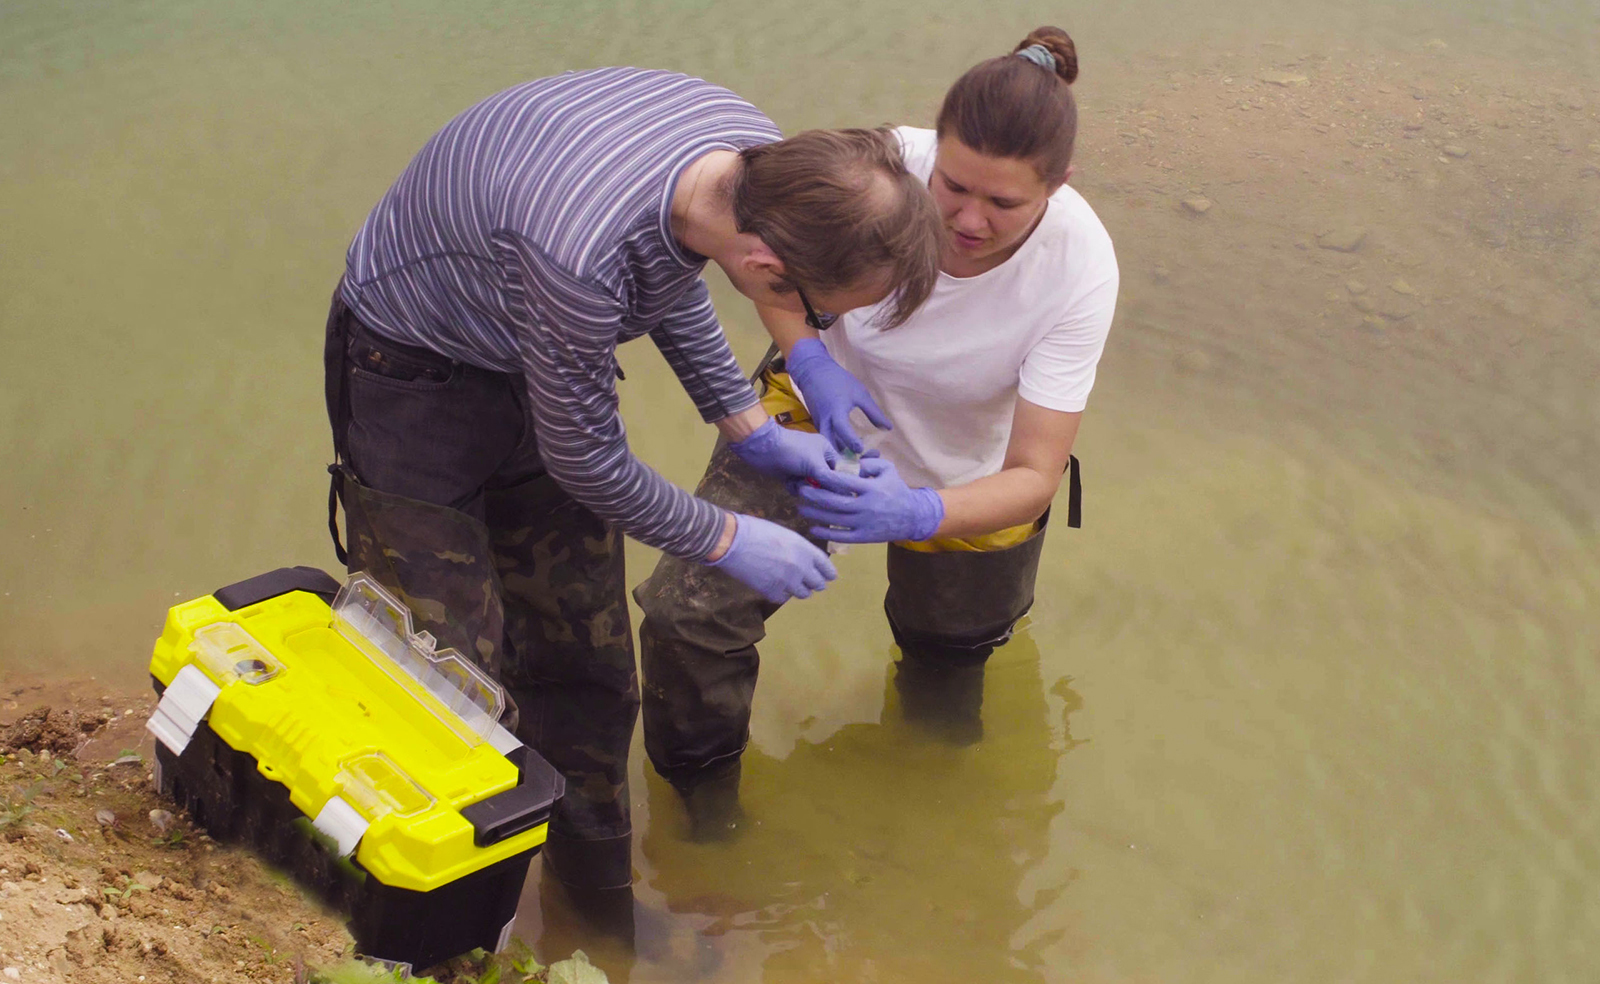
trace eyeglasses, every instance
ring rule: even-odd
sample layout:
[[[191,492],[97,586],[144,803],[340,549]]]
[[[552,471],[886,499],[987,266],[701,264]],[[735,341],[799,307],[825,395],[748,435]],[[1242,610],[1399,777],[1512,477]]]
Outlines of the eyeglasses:
[[[819,314],[808,299],[803,290],[795,284],[797,294],[802,302],[806,313],[805,322],[811,328],[818,331],[827,331],[838,319],[839,315],[823,313]]]

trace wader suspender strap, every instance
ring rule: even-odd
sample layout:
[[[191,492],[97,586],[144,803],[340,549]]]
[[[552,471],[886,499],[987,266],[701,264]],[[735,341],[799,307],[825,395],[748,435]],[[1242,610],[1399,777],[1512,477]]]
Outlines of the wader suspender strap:
[[[328,466],[330,482],[328,505],[328,527],[337,558],[341,565],[347,565],[349,554],[342,541],[337,522],[337,514],[342,492],[343,474],[340,466],[337,462]]]
[[[328,502],[328,527],[337,558],[341,565],[347,565],[349,554],[341,539],[337,521],[338,509],[343,498],[346,455],[345,439],[350,417],[350,411],[347,381],[348,371],[349,327],[354,318],[352,312],[340,300],[331,314],[326,345],[338,345],[337,370],[327,384],[332,420],[335,460],[328,467],[330,478]]]
[[[1081,528],[1082,497],[1081,472],[1079,461],[1075,456],[1069,454],[1068,477],[1068,507],[1067,526],[1074,529]]]

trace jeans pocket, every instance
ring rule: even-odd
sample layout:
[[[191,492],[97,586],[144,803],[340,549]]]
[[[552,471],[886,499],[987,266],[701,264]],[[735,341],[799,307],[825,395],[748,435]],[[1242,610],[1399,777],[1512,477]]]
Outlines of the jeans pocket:
[[[349,354],[352,373],[359,378],[394,384],[406,384],[403,388],[414,389],[441,388],[449,384],[459,371],[460,364],[446,356],[424,349],[377,338],[367,331],[361,331],[352,342]]]

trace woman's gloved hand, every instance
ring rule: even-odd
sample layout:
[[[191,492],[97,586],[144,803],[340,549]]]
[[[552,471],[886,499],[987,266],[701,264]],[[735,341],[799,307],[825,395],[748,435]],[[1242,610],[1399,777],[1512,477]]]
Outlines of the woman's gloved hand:
[[[826,583],[837,577],[837,572],[825,553],[803,537],[777,524],[749,515],[735,514],[735,532],[730,546],[718,560],[707,562],[708,566],[719,568],[757,591],[771,603],[781,605],[792,597],[805,598],[824,589]]]
[[[944,519],[944,506],[941,496],[932,488],[909,488],[891,463],[870,453],[861,459],[859,476],[839,475],[836,483],[845,485],[849,495],[823,488],[802,487],[799,491],[801,514],[821,525],[810,528],[813,536],[840,543],[860,543],[925,540],[933,536]]]
[[[809,479],[824,487],[844,491],[836,483],[837,475],[832,469],[838,457],[832,445],[820,435],[782,427],[770,418],[743,441],[729,443],[728,448],[755,470],[770,477],[787,480],[796,479]]]
[[[860,407],[871,422],[880,429],[891,430],[893,425],[861,382],[832,359],[820,339],[805,338],[795,344],[785,359],[785,368],[798,387],[817,430],[837,449],[859,452],[863,449],[862,440],[848,422],[852,408]]]

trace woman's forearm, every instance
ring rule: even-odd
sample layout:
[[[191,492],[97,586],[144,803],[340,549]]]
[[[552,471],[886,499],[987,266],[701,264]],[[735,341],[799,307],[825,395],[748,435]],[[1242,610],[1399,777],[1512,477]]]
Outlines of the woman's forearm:
[[[1060,474],[1048,477],[1029,467],[1017,466],[963,485],[938,490],[945,507],[945,516],[935,535],[941,537],[971,537],[995,532],[1036,520],[1049,506],[1060,483]]]

